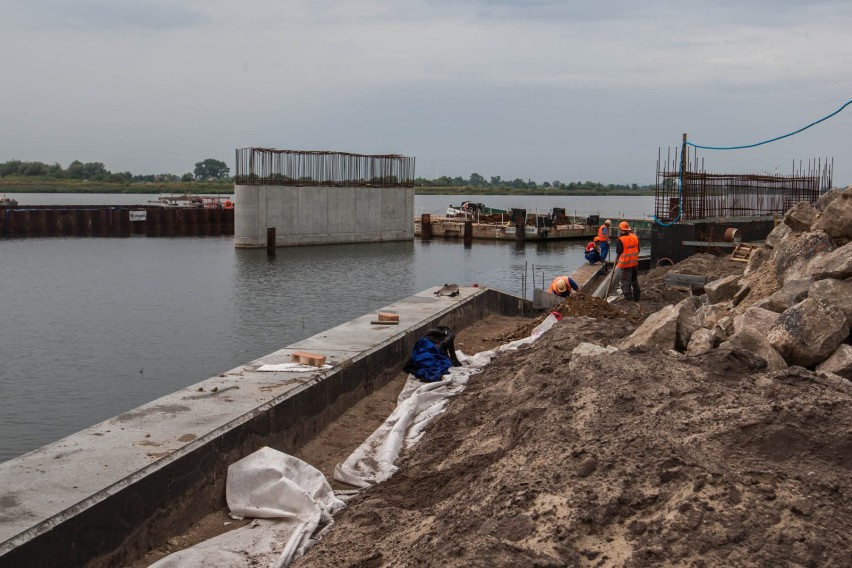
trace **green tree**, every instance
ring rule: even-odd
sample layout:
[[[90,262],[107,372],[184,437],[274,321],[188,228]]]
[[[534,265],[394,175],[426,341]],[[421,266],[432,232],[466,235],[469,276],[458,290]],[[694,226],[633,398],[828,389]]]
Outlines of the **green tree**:
[[[201,162],[196,163],[194,173],[196,179],[220,179],[228,177],[230,169],[224,162],[210,158],[209,158]]]
[[[192,182],[194,178],[193,174],[188,172],[181,176],[181,181],[184,182]]]
[[[470,176],[470,185],[475,187],[477,186],[481,186],[486,184],[486,180],[483,176],[478,173],[471,173]]]

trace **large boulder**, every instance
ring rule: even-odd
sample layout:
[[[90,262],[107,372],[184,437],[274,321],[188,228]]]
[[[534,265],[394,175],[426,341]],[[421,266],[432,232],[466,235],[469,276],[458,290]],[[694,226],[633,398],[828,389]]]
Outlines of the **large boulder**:
[[[821,196],[817,200],[814,204],[814,208],[819,212],[823,212],[832,202],[842,194],[841,190],[837,188],[832,188]]]
[[[695,315],[700,326],[704,328],[710,329],[714,327],[718,321],[729,314],[732,308],[732,304],[729,302],[723,302],[723,303],[704,305],[697,309]]]
[[[768,235],[765,241],[766,248],[775,249],[789,234],[793,232],[789,225],[780,222]]]
[[[852,185],[843,191],[840,196],[832,200],[825,208],[820,217],[813,225],[812,229],[823,231],[832,237],[845,243],[852,239]]]
[[[772,371],[784,369],[787,365],[784,359],[773,347],[767,339],[765,334],[751,327],[747,327],[736,333],[719,345],[719,350],[744,351],[752,354],[765,361],[767,370]]]
[[[765,335],[778,318],[780,314],[770,310],[752,306],[739,315],[734,318],[733,323],[734,333],[738,333],[746,328],[752,328],[760,333]]]
[[[644,346],[658,348],[665,350],[674,349],[676,341],[677,317],[679,312],[674,305],[668,305],[650,316],[629,336],[623,339],[617,346],[621,349]]]
[[[818,300],[809,297],[783,312],[769,330],[767,338],[774,349],[778,351],[789,365],[811,366],[824,361],[849,336],[849,326],[844,313],[838,308],[822,299]]]
[[[821,231],[810,231],[812,232],[792,234],[783,240],[774,251],[774,257],[777,281],[783,286],[788,280],[804,280],[810,277],[809,263],[815,258],[830,252],[835,249],[834,242],[829,235]]]
[[[809,297],[817,299],[823,299],[829,303],[837,307],[845,314],[847,323],[852,330],[852,280],[846,280],[824,279],[814,283],[809,292]]]
[[[710,351],[718,345],[721,339],[716,330],[700,328],[691,335],[686,351],[686,356],[694,356],[701,355]]]
[[[730,315],[720,318],[713,329],[718,333],[719,333],[721,337],[726,338],[734,333],[734,317]]]
[[[801,280],[792,280],[787,282],[777,291],[770,296],[768,309],[780,313],[784,311],[808,297],[809,291],[812,284],[811,280],[807,279]]]
[[[818,212],[811,204],[805,201],[801,201],[787,211],[783,219],[783,223],[789,226],[792,230],[801,232],[810,231],[811,227],[818,217]]]
[[[740,277],[736,275],[731,275],[713,281],[705,285],[704,290],[712,303],[717,303],[729,300],[737,293],[740,287],[739,284]]]
[[[831,372],[852,381],[852,346],[845,344],[841,344],[831,356],[816,367],[817,371]]]
[[[677,349],[686,349],[689,343],[691,335],[701,327],[699,319],[696,314],[697,310],[702,307],[702,302],[698,297],[692,296],[685,299],[675,306],[676,312],[676,340],[675,344]]]
[[[809,264],[808,268],[814,280],[820,280],[826,278],[844,279],[852,276],[852,241],[837,249],[813,259]]]
[[[743,273],[744,276],[753,272],[760,268],[765,262],[771,258],[771,250],[765,247],[761,247],[752,251],[749,257],[746,268]]]

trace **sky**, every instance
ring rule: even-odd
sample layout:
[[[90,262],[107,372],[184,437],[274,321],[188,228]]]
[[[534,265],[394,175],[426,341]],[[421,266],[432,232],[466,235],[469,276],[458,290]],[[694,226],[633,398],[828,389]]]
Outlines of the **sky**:
[[[679,147],[684,132],[695,145],[742,146],[784,135],[831,114],[852,99],[852,6],[848,0],[671,0],[523,1],[501,0],[248,0],[226,2],[221,0],[0,0],[0,162],[13,159],[68,165],[72,160],[104,163],[109,170],[143,174],[192,172],[195,163],[210,157],[224,161],[233,169],[235,148],[258,147],[414,156],[418,177],[485,175],[546,181],[654,184],[658,153]],[[799,161],[834,159],[834,186],[852,185],[852,104],[832,118],[794,136],[749,150],[699,151],[707,171],[718,173],[791,173]]]

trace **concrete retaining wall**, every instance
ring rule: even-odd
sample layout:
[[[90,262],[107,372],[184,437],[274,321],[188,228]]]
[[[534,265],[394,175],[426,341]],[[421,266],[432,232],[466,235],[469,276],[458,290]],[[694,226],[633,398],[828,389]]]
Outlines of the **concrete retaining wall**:
[[[236,210],[234,224],[235,246],[239,248],[257,248],[266,246],[267,228],[276,228],[276,246],[293,246],[325,244],[413,240],[414,188],[253,186],[235,185]]]
[[[386,384],[400,371],[414,344],[431,327],[445,324],[458,331],[490,314],[515,315],[530,311],[529,302],[490,289],[462,288],[457,298],[437,297],[433,288],[381,309],[400,314],[400,326],[371,326],[374,315],[366,315],[242,366],[162,398],[11,461],[0,464],[0,567],[122,566],[184,531],[207,513],[225,506],[225,477],[227,466],[265,445],[291,453],[357,401]],[[291,353],[300,349],[326,355],[333,369],[306,373],[256,371],[261,365],[289,362]]]
[[[734,218],[725,222],[717,221],[690,221],[664,227],[655,224],[652,228],[651,247],[651,266],[655,266],[659,260],[665,258],[677,263],[699,252],[709,252],[719,254],[730,254],[733,248],[726,248],[700,247],[683,245],[683,241],[706,241],[719,242],[724,241],[725,232],[729,228],[737,228],[742,242],[759,241],[765,239],[774,226],[773,218],[768,217],[745,219]]]

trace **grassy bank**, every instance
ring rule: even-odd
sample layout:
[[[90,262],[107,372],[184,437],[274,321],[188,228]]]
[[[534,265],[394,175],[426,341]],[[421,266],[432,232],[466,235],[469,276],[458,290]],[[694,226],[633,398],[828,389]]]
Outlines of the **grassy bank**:
[[[233,183],[229,181],[223,182],[208,181],[204,182],[130,182],[114,183],[84,180],[58,180],[47,178],[17,177],[5,177],[0,179],[0,193],[111,193],[122,194],[183,193],[214,193],[229,194],[233,193]]]

